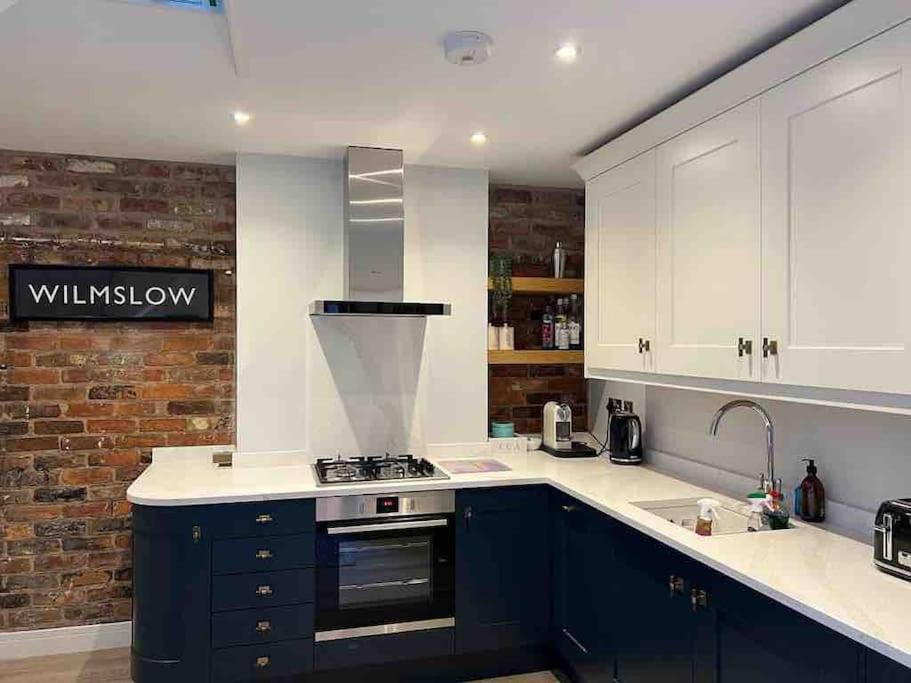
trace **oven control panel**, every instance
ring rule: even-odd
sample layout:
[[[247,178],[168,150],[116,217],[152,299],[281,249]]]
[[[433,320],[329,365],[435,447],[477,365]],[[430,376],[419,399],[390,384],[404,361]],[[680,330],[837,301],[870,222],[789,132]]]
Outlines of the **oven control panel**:
[[[376,511],[375,509],[376,514],[398,513],[400,510],[400,498],[397,496],[383,496],[381,497],[377,497],[375,501]]]
[[[455,495],[453,489],[439,491],[420,491],[384,494],[372,494],[326,497],[316,498],[316,522],[432,514],[449,514],[455,512]]]

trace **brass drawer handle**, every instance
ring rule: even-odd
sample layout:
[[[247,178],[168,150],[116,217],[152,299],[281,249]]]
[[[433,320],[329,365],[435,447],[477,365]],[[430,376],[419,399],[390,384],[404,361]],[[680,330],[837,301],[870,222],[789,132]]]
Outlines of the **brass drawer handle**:
[[[269,514],[261,514],[256,517],[255,521],[259,524],[267,524],[273,522],[273,517]]]
[[[274,593],[270,585],[262,585],[257,587],[256,591],[256,595],[263,597],[270,596]]]
[[[256,558],[262,560],[270,559],[274,556],[271,551],[267,549],[262,549],[257,551]]]
[[[272,630],[272,626],[271,622],[267,620],[257,622],[255,629],[258,633],[266,633]]]
[[[271,661],[270,657],[266,656],[257,657],[255,661],[255,667],[258,669],[263,669],[268,667],[271,665]]]
[[[685,582],[683,578],[672,574],[669,578],[669,587],[670,595],[673,596],[677,594],[683,594],[685,587]]]

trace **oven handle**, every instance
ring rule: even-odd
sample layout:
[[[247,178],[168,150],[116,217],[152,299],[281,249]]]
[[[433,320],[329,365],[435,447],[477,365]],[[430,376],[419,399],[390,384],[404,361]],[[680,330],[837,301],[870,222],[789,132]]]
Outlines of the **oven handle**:
[[[332,535],[373,532],[374,531],[387,531],[428,528],[443,527],[448,525],[448,519],[444,518],[437,518],[435,519],[394,522],[387,522],[372,524],[328,527],[325,533]]]

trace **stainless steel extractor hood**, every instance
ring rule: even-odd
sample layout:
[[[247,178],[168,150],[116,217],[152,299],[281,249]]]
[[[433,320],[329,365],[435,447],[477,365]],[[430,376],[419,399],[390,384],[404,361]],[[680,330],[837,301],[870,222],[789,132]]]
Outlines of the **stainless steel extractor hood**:
[[[316,300],[310,303],[310,315],[321,315],[415,317],[433,315],[450,315],[450,303],[403,302],[404,246],[404,186],[403,155],[401,150],[349,147],[346,154],[344,208],[345,300]]]

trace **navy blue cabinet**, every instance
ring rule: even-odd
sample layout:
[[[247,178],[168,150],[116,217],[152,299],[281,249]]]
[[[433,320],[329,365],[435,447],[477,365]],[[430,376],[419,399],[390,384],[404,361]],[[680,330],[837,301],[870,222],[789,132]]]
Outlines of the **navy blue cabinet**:
[[[313,611],[314,505],[312,499],[269,503],[171,507],[133,506],[134,598],[132,672],[134,683],[222,683],[272,679],[311,672],[313,664]]]
[[[548,490],[544,487],[507,487],[458,491],[456,498],[456,593],[455,598],[456,652],[517,648],[544,643],[548,638],[549,615],[550,562]]]
[[[857,683],[860,679],[862,649],[857,643],[729,578],[706,569],[700,580],[706,593],[706,609],[714,616],[717,639],[717,682],[722,683],[761,683],[781,677],[786,672],[787,678],[812,683]]]
[[[616,660],[616,680],[620,683],[705,683],[710,680],[696,663],[704,641],[711,641],[706,629],[705,615],[693,610],[693,584],[686,578],[694,573],[694,564],[682,555],[629,528],[619,525],[613,535],[616,560],[616,580],[613,586],[613,609],[621,616],[617,621],[615,640]]]
[[[617,577],[614,562],[610,523],[606,516],[564,494],[554,491],[552,497],[552,573],[553,579],[552,640],[560,656],[568,665],[576,679],[590,683],[610,683],[613,679],[614,659],[611,626],[624,618],[614,609],[612,590]]]
[[[208,522],[211,509],[204,506],[170,507],[133,506],[133,557],[134,575],[132,635],[132,678],[135,683],[195,683],[208,680],[210,627],[209,600],[211,576],[211,542],[208,532]]]
[[[865,679],[862,683],[911,683],[911,669],[905,667],[892,660],[872,651],[868,650],[864,653],[865,665]]]

